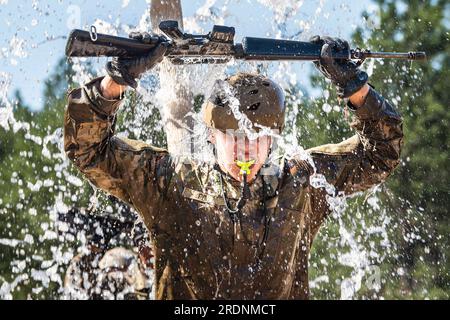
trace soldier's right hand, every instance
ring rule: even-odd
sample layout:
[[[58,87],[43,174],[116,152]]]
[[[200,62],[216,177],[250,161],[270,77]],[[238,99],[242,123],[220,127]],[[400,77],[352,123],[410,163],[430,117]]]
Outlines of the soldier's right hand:
[[[132,32],[129,36],[130,38],[135,39],[147,44],[152,44],[159,43],[156,47],[147,54],[133,58],[124,58],[118,57],[107,63],[106,68],[108,75],[117,83],[121,85],[127,85],[136,88],[137,86],[137,79],[144,73],[151,69],[153,66],[162,61],[168,46],[168,42],[164,41],[161,42],[160,36],[144,32]]]

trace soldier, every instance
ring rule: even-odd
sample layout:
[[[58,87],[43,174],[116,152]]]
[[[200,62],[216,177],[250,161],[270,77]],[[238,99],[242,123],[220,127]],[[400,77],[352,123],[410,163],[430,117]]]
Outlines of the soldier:
[[[399,163],[400,151],[403,138],[401,117],[388,102],[367,84],[368,75],[350,60],[333,60],[331,51],[348,48],[348,43],[340,39],[315,36],[312,41],[323,45],[320,61],[315,63],[319,70],[336,85],[340,97],[347,100],[347,106],[354,114],[353,128],[357,131],[354,136],[340,143],[321,146],[308,150],[315,166],[298,155],[282,161],[277,165],[268,161],[273,141],[266,128],[282,131],[284,124],[285,107],[283,91],[275,82],[261,75],[239,73],[217,83],[203,110],[205,123],[210,129],[210,140],[214,147],[215,163],[204,163],[177,159],[164,150],[136,141],[120,138],[114,135],[116,116],[127,86],[136,87],[139,76],[161,61],[166,50],[164,43],[157,46],[150,54],[133,59],[117,58],[107,64],[107,76],[95,79],[85,85],[70,92],[65,117],[65,149],[69,158],[93,184],[131,205],[138,211],[150,233],[155,255],[155,292],[158,299],[308,299],[308,256],[313,240],[330,209],[326,199],[327,191],[323,188],[312,187],[309,177],[315,173],[322,174],[335,190],[346,195],[369,188],[384,181]],[[231,133],[229,129],[240,129],[239,121],[250,120],[259,134],[256,139]],[[133,37],[144,42],[149,38],[149,34],[134,34]],[[262,173],[269,164],[274,169],[269,176]],[[238,121],[234,113],[245,115]]]
[[[59,223],[64,223],[68,228],[67,234],[77,237],[83,233],[85,242],[79,253],[70,262],[64,278],[64,298],[71,299],[109,299],[113,298],[132,299],[143,299],[148,298],[151,291],[151,279],[149,271],[153,268],[151,251],[148,245],[147,233],[144,227],[137,221],[133,213],[127,207],[120,210],[121,220],[107,214],[99,215],[84,213],[74,207],[65,214],[59,214]]]

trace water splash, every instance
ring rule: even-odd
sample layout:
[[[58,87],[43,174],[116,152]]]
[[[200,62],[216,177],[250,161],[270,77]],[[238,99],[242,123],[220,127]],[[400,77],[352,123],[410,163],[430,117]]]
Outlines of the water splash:
[[[62,130],[58,129],[41,136],[33,134],[31,123],[16,121],[13,109],[14,105],[7,96],[11,85],[11,75],[0,71],[0,126],[7,131],[11,130],[15,133],[21,130],[25,132],[24,136],[29,142],[38,146],[43,157],[54,162],[54,167],[45,169],[55,173],[55,179],[38,178],[32,181],[22,181],[23,185],[33,193],[48,192],[56,194],[47,208],[29,208],[29,214],[33,216],[40,215],[48,216],[48,221],[40,223],[42,233],[37,236],[27,233],[20,239],[7,238],[0,240],[0,245],[12,248],[40,243],[52,243],[50,257],[44,257],[37,251],[29,260],[19,258],[11,261],[11,267],[16,277],[8,282],[1,278],[0,299],[11,299],[18,286],[32,279],[42,284],[31,289],[35,295],[51,285],[56,285],[58,294],[64,298],[73,297],[84,299],[88,297],[87,292],[68,292],[61,289],[63,285],[63,275],[68,262],[78,253],[87,253],[88,234],[80,232],[74,236],[67,233],[68,226],[58,220],[58,214],[68,212],[70,208],[67,203],[83,196],[82,180],[70,170],[71,166],[63,151]],[[280,82],[285,89],[302,85],[294,66],[288,63],[266,64],[240,62],[229,66],[188,66],[178,67],[174,78],[169,77],[172,67],[166,63],[142,80],[138,91],[141,100],[133,117],[125,123],[132,129],[118,133],[125,135],[132,134],[138,138],[144,138],[146,131],[144,124],[151,111],[144,102],[150,103],[162,114],[163,122],[168,119],[166,106],[168,102],[177,98],[177,91],[187,90],[195,95],[208,96],[214,80],[223,77],[238,68],[252,71],[261,70]],[[340,240],[329,243],[341,247],[338,262],[353,269],[348,276],[340,285],[342,299],[354,298],[361,286],[363,279],[370,270],[374,256],[379,264],[389,252],[382,253],[366,248],[356,234],[356,224],[349,223],[343,218],[347,209],[346,198],[341,194],[336,195],[335,189],[320,174],[314,174],[309,182],[316,188],[323,188],[328,194],[327,200],[334,220],[327,223],[338,223]],[[259,0],[260,4],[271,10],[275,17],[271,36],[289,38],[308,37],[322,14],[324,1],[320,1],[313,17],[296,21],[298,32],[290,35],[287,26],[303,6],[304,1],[295,1]],[[221,4],[217,1],[207,0],[196,12],[193,17],[186,17],[184,21],[186,30],[190,32],[204,32],[203,26],[197,22],[223,24],[225,18],[232,14],[228,7],[228,0]],[[312,158],[298,142],[296,126],[290,135],[283,137],[276,136],[279,142],[279,153],[288,156],[296,155],[305,160],[315,168]],[[381,244],[388,248],[390,244],[386,231],[389,220],[386,213],[380,208],[376,192],[367,201],[381,217],[381,224],[365,226],[367,239],[374,235],[382,235]],[[72,80],[77,83],[87,83],[94,75],[104,72],[101,64],[88,65],[86,59],[78,59],[71,62],[75,75]],[[195,125],[192,134],[194,141],[203,147],[198,148],[199,159],[207,159],[210,153],[204,143],[206,139],[206,131],[198,112],[191,111],[185,115],[193,118]],[[25,40],[13,36],[9,43],[7,59],[19,59],[27,56]],[[98,19],[94,22],[99,32],[115,34],[131,31],[129,26],[121,23],[113,24]],[[244,114],[240,114],[238,101],[231,99],[232,112],[239,121],[239,126],[251,136],[256,135]],[[298,115],[298,106],[305,97],[301,90],[296,92],[289,98],[298,104],[287,117],[294,120]],[[102,206],[102,197],[95,192],[89,201],[91,207],[82,211],[94,211]],[[141,18],[137,30],[149,30],[150,23],[147,11]],[[312,281],[312,287],[332,280],[326,275],[321,275]],[[328,93],[323,109],[325,113],[333,113]],[[77,241],[80,245],[79,250],[72,250],[65,245],[66,241],[70,242]],[[74,193],[66,192],[67,184],[80,189]],[[128,287],[115,298],[123,297],[130,291]],[[20,184],[20,176],[16,174],[12,183]],[[258,134],[274,134],[264,129]],[[6,5],[8,0],[1,0],[0,5]],[[128,1],[123,0],[122,6],[127,7]],[[10,208],[3,208],[2,215]],[[162,130],[162,125],[153,129]],[[33,262],[33,267],[26,269]],[[371,64],[369,70],[375,67]]]

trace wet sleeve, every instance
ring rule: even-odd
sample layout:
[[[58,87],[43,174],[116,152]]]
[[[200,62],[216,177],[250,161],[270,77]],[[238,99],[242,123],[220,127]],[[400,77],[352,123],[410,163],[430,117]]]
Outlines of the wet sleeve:
[[[64,118],[64,148],[67,155],[90,182],[99,188],[128,203],[133,204],[133,199],[144,187],[148,196],[152,196],[147,192],[157,192],[156,174],[160,163],[166,161],[168,156],[167,152],[139,141],[119,138],[114,133],[116,114],[122,101],[121,99],[109,100],[103,97],[99,88],[102,78],[97,78],[80,88],[72,90],[68,95],[68,102]]]
[[[314,161],[317,173],[324,175],[328,182],[334,186],[337,192],[341,191],[347,194],[365,190],[384,181],[393,171],[399,163],[401,149],[403,140],[402,119],[398,112],[381,96],[371,87],[364,104],[358,108],[349,103],[348,106],[353,114],[353,119],[351,126],[357,131],[354,136],[340,143],[323,145],[308,150]]]

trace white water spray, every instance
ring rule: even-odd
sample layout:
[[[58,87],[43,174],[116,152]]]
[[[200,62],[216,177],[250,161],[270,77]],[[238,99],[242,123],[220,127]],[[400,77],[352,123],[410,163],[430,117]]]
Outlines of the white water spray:
[[[42,155],[46,159],[53,159],[56,165],[46,170],[55,172],[57,178],[50,180],[45,178],[21,182],[33,192],[54,192],[54,202],[46,208],[31,208],[30,215],[48,215],[51,221],[41,223],[42,234],[37,236],[26,233],[19,239],[0,239],[0,246],[17,247],[21,245],[34,245],[38,242],[52,243],[51,259],[45,261],[38,253],[28,258],[16,259],[10,263],[17,277],[9,281],[1,279],[0,298],[5,299],[12,298],[17,287],[31,278],[42,284],[32,290],[37,293],[52,284],[62,285],[63,268],[76,253],[66,248],[64,243],[67,239],[58,235],[56,228],[57,213],[69,211],[68,203],[82,194],[66,194],[65,189],[66,185],[81,186],[81,180],[70,171],[71,166],[63,151],[62,130],[51,131],[44,136],[36,136],[31,132],[32,124],[15,120],[13,108],[14,104],[8,96],[11,85],[11,75],[6,72],[0,72],[0,126],[7,131],[11,130],[15,133],[24,129],[28,143],[40,146]],[[378,255],[376,260],[380,263],[388,253],[383,254],[364,247],[360,242],[354,231],[343,218],[346,207],[345,196],[335,194],[335,189],[320,174],[314,174],[310,182],[315,188],[325,188],[333,220],[327,223],[338,223],[340,239],[337,244],[342,248],[338,260],[342,265],[349,266],[352,270],[349,276],[340,285],[342,299],[354,298],[360,288],[372,262],[372,257]],[[234,66],[178,66],[173,78],[167,77],[172,72],[155,72],[142,80],[138,92],[143,102],[151,102],[161,114],[164,122],[168,117],[165,105],[177,98],[177,92],[186,89],[196,95],[208,96],[214,80],[224,78]],[[292,1],[260,0],[259,3],[272,12],[274,19],[269,32],[272,37],[289,37],[305,39],[313,33],[318,25],[318,17],[323,17],[324,0],[320,2],[312,17],[303,19],[295,18],[300,34],[289,34],[286,25],[290,24],[303,7],[305,1]],[[223,2],[207,0],[196,12],[193,17],[186,17],[184,21],[186,30],[190,32],[204,32],[203,24],[210,23],[224,24],[224,18],[232,16],[228,1]],[[292,63],[257,64],[238,62],[239,68],[250,70],[262,69],[286,88],[304,85]],[[278,137],[279,152],[289,157],[295,154],[315,167],[311,157],[298,143],[296,128],[292,134],[282,138]],[[89,69],[86,63],[87,59],[73,60],[73,68],[76,74],[73,81],[84,84],[96,75],[103,73],[103,64],[94,65],[94,69]],[[5,49],[0,53],[14,64],[33,53],[27,51],[27,43],[19,37],[12,37],[9,42],[8,56],[4,55]],[[377,207],[377,197],[375,192],[370,199],[375,211],[383,217],[380,225],[366,226],[367,236],[383,234],[382,246],[389,247],[389,240],[386,233],[388,220],[381,208]],[[130,26],[121,23],[113,24],[98,19],[94,23],[100,33],[119,34],[130,31]],[[195,125],[191,135],[200,145],[206,141],[206,132],[199,113],[192,111],[185,114],[193,119]],[[118,133],[125,135],[132,132],[138,138],[144,136],[144,129],[139,123],[152,111],[139,106],[135,114],[133,131]],[[247,118],[239,112],[238,104],[232,99],[231,104],[233,113],[238,119],[241,128],[251,136],[255,134]],[[141,18],[137,30],[149,30],[149,17],[147,11]],[[208,159],[208,147],[198,148],[199,159]],[[33,267],[30,273],[25,273],[26,266],[33,262],[39,261],[39,267]],[[304,96],[301,90],[291,99],[300,102]],[[322,274],[316,281],[321,283],[333,280]],[[86,243],[85,235],[79,235],[80,243]],[[9,208],[2,208],[0,202],[0,214],[4,214]],[[123,1],[121,6],[125,8],[130,6],[128,1]],[[100,202],[96,194],[90,202]],[[295,118],[297,114],[294,107],[294,113],[286,116]],[[13,183],[20,184],[18,174]],[[174,68],[166,63],[161,68]],[[272,134],[263,129],[259,134]],[[2,0],[0,5],[7,5],[8,1]],[[81,292],[78,298],[87,298]],[[325,112],[334,112],[327,107]],[[373,65],[369,65],[369,70],[373,71]]]

